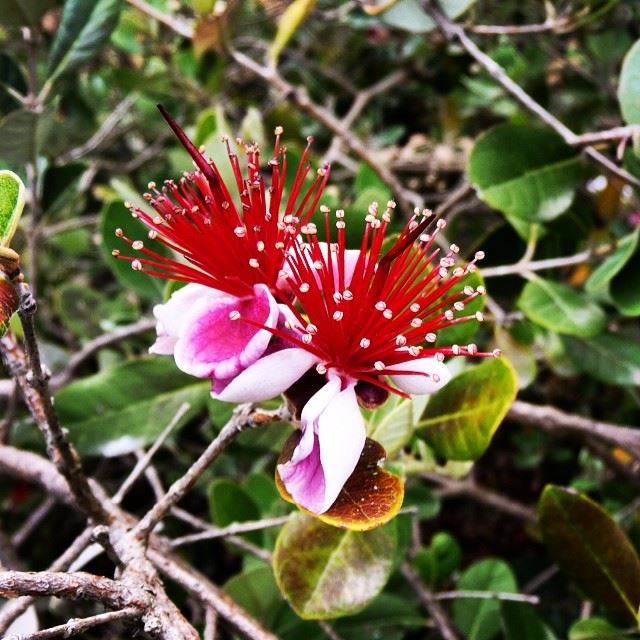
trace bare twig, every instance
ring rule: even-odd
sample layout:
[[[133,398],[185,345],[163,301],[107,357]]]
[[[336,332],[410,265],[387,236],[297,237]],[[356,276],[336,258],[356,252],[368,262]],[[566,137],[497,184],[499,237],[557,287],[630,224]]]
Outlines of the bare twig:
[[[458,640],[458,636],[453,625],[444,609],[435,598],[433,593],[423,582],[418,575],[406,561],[400,567],[400,571],[408,583],[412,588],[422,605],[431,617],[442,639],[443,640]]]
[[[517,593],[512,593],[492,591],[460,590],[454,591],[444,591],[433,594],[434,600],[446,600],[467,598],[472,599],[483,599],[518,602],[535,605],[539,604],[539,597]]]
[[[44,630],[32,633],[27,636],[23,635],[19,636],[8,635],[5,640],[47,640],[60,637],[67,638],[72,637],[89,630],[97,626],[115,622],[128,621],[139,618],[141,614],[140,610],[134,607],[130,607],[117,611],[108,612],[85,618],[71,619],[64,624]]]
[[[66,384],[72,377],[75,370],[95,354],[102,349],[113,345],[132,336],[147,332],[153,329],[155,325],[155,320],[147,318],[143,318],[135,323],[121,327],[97,337],[85,344],[83,348],[72,356],[63,371],[55,375],[50,382],[53,389],[58,389]]]
[[[205,624],[204,635],[203,640],[216,640],[217,632],[218,613],[215,609],[211,607],[207,607],[205,615]]]
[[[627,138],[640,134],[640,125],[634,125],[620,126],[605,130],[580,134],[576,135],[574,139],[574,145],[589,145],[607,142],[618,142]]]
[[[192,24],[186,21],[164,13],[144,0],[125,0],[132,6],[136,8],[152,18],[163,24],[180,36],[190,39],[193,35],[193,28]]]
[[[39,506],[31,512],[23,524],[12,536],[12,543],[16,548],[20,547],[31,534],[37,529],[40,524],[46,517],[56,503],[56,499],[51,496],[47,496]]]
[[[593,437],[597,439],[625,449],[636,458],[640,460],[640,430],[634,427],[609,423],[568,413],[551,406],[541,406],[517,400],[512,405],[507,415],[507,419],[525,425],[533,426],[552,433],[562,432],[575,434],[584,437]]]
[[[469,37],[463,27],[449,19],[435,4],[432,0],[421,0],[421,5],[438,26],[444,36],[450,41],[457,41],[489,74],[496,81],[523,106],[562,137],[565,142],[570,145],[578,144],[576,134],[536,101],[514,81],[510,78],[502,67],[480,49]],[[640,187],[640,180],[625,170],[621,168],[593,147],[587,145],[582,152],[609,172],[615,174],[626,182],[636,187]]]
[[[140,540],[145,539],[160,520],[179,502],[211,464],[231,441],[243,430],[286,418],[287,412],[286,406],[271,412],[253,409],[252,405],[240,405],[235,411],[233,416],[203,453],[182,477],[173,484],[166,493],[143,517],[135,529],[134,534]]]

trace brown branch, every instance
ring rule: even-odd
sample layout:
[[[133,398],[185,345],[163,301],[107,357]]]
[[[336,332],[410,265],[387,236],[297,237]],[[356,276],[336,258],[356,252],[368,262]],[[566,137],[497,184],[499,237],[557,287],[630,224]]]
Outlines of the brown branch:
[[[71,619],[64,624],[44,630],[32,633],[27,636],[21,636],[22,640],[48,640],[59,637],[68,638],[79,634],[101,625],[115,622],[128,621],[139,618],[141,614],[139,609],[132,607],[121,609],[122,610],[103,613],[85,618],[75,619]]]
[[[203,453],[181,478],[174,483],[165,494],[142,518],[133,532],[138,540],[144,540],[158,523],[186,494],[199,478],[232,440],[243,430],[263,425],[269,422],[286,419],[288,412],[285,406],[275,411],[269,412],[261,410],[253,410],[253,405],[241,405],[233,412],[235,413]]]
[[[568,413],[551,406],[542,406],[516,400],[508,411],[507,418],[516,423],[535,427],[551,433],[568,433],[585,437],[591,437],[628,450],[636,459],[640,459],[640,429],[629,426],[609,423]]]
[[[544,123],[560,135],[567,144],[575,145],[578,138],[576,134],[536,101],[514,81],[510,78],[502,67],[480,49],[469,37],[463,27],[449,19],[431,0],[420,0],[420,4],[435,22],[444,36],[449,41],[457,41],[487,72],[496,81],[524,107],[536,116]],[[616,175],[635,187],[640,187],[640,180],[625,170],[619,167],[608,158],[591,146],[583,148],[583,153],[607,171]]]
[[[435,598],[433,593],[422,580],[409,564],[405,562],[400,567],[400,571],[417,596],[422,605],[431,617],[443,640],[458,640],[458,636],[452,623],[448,615],[444,609]]]

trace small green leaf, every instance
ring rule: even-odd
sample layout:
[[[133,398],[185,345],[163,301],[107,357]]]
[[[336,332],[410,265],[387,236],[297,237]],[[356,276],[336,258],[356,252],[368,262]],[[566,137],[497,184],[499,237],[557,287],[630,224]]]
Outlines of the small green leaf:
[[[257,619],[266,624],[272,622],[281,608],[286,606],[283,601],[274,578],[272,569],[267,566],[257,566],[241,573],[230,579],[224,586],[224,591],[236,602]]]
[[[540,531],[544,542],[551,554],[564,572],[568,574],[587,596],[609,609],[638,622],[638,607],[640,603],[640,559],[624,532],[603,508],[586,496],[575,491],[552,485],[548,485],[543,492],[538,509]]]
[[[56,407],[63,425],[68,429],[70,438],[80,453],[116,456],[133,451],[154,441],[185,401],[190,404],[190,408],[177,426],[176,430],[204,408],[209,392],[209,382],[199,380],[178,371],[171,359],[158,357],[133,360],[73,383],[56,394]]]
[[[419,418],[420,413],[415,411],[415,405],[412,399],[404,399],[397,396],[388,399],[380,408],[373,411],[368,421],[367,428],[369,437],[378,442],[384,447],[388,455],[392,456],[409,442],[413,433],[415,425]]]
[[[576,621],[571,627],[568,634],[568,640],[620,640],[625,636],[625,632],[621,629],[615,627],[606,620],[602,618],[588,618]]]
[[[447,580],[458,568],[461,560],[461,549],[457,541],[449,534],[445,532],[439,532],[432,537],[430,547],[418,549],[413,562],[421,576],[428,584],[437,587]]]
[[[39,114],[25,110],[16,110],[9,113],[0,123],[0,159],[15,166],[23,165],[36,159],[42,147],[51,123],[49,110]]]
[[[235,522],[241,522],[261,519],[261,515],[259,507],[246,490],[230,479],[216,478],[209,487],[209,500],[211,520],[219,527],[223,527]],[[248,538],[257,544],[261,544],[262,536],[260,530],[246,534]]]
[[[293,0],[279,19],[277,33],[269,49],[268,58],[271,64],[275,66],[281,53],[305,19],[315,6],[317,0]]]
[[[390,26],[407,31],[411,33],[426,33],[436,28],[436,24],[425,12],[421,7],[418,0],[400,0],[384,12],[381,17],[384,23]],[[450,19],[455,19],[467,10],[477,0],[442,0],[438,5]]]
[[[121,8],[121,0],[67,0],[64,6],[60,24],[56,33],[50,52],[48,69],[50,82],[58,76],[85,62],[95,55],[109,37],[117,25]]]
[[[476,460],[484,453],[517,393],[517,379],[512,367],[504,358],[488,359],[480,365],[468,369],[452,379],[446,386],[432,396],[418,426],[422,430],[420,434],[435,451],[439,455],[449,460]]]
[[[566,285],[536,277],[525,285],[518,302],[519,307],[529,319],[546,328],[558,333],[583,337],[591,337],[603,331],[606,323],[606,317],[602,309],[583,294]]]
[[[640,41],[637,41],[631,48],[625,56],[621,70],[618,89],[618,98],[620,105],[623,118],[628,124],[640,124]]]
[[[606,291],[610,282],[623,268],[633,255],[638,245],[638,240],[640,236],[640,229],[636,229],[637,230],[619,240],[618,244],[614,252],[609,256],[593,271],[585,284],[585,290],[589,293],[594,294],[602,291]]]
[[[513,328],[507,329],[500,326],[496,325],[494,332],[494,338],[497,346],[512,365],[517,375],[519,389],[527,388],[536,378],[537,369],[536,358],[533,343],[522,340],[518,333]]]
[[[640,385],[640,345],[637,338],[629,338],[615,334],[603,334],[586,340],[564,336],[563,340],[566,352],[576,368],[592,377],[608,384],[616,384],[624,386]]]
[[[498,635],[501,626],[500,619],[500,605],[499,600],[459,598],[453,602],[453,615],[455,623],[465,636],[466,640],[489,640]],[[508,564],[500,560],[492,559],[485,559],[474,564],[465,571],[460,578],[457,585],[457,590],[509,592],[513,593],[517,592],[517,586],[515,578]]]
[[[294,515],[280,532],[274,553],[273,564],[276,580],[281,591],[298,615],[304,619],[328,619],[350,615],[362,609],[373,600],[384,587],[391,573],[397,541],[394,522],[368,532],[357,532],[330,526],[313,517],[300,513]]]
[[[555,636],[547,629],[532,605],[525,603],[506,601],[502,601],[500,605],[503,628],[505,635],[505,640],[554,640]]]
[[[572,203],[575,189],[581,179],[582,169],[580,160],[574,149],[567,146],[558,135],[548,130],[528,125],[501,124],[481,135],[477,140],[469,158],[468,171],[471,180],[478,190],[480,198],[503,213],[511,222],[526,223],[546,222],[554,219],[566,211]]]
[[[26,196],[26,189],[20,177],[8,170],[0,170],[0,247],[8,247],[10,244],[20,219],[24,207]]]
[[[618,274],[612,281],[610,287],[610,296],[617,309],[624,315],[633,317],[640,315],[640,278],[637,277],[640,272],[640,251],[637,251],[632,257],[624,266]]]

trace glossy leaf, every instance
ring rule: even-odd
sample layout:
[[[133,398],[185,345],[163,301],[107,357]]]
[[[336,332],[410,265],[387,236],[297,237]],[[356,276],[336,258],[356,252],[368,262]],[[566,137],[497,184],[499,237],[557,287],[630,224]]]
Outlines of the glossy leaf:
[[[547,629],[536,611],[531,604],[507,601],[501,601],[500,608],[503,628],[505,635],[505,640],[554,640],[555,636]]]
[[[467,640],[490,640],[498,635],[501,626],[500,615],[500,604],[498,600],[488,599],[479,599],[459,598],[453,601],[453,615],[456,625],[463,633]],[[517,586],[515,578],[509,566],[504,561],[493,559],[485,559],[474,564],[463,573],[457,584],[457,590],[512,592],[517,592]]]
[[[590,337],[602,332],[606,323],[606,317],[600,306],[590,300],[587,296],[564,284],[536,277],[535,280],[529,281],[525,286],[518,301],[518,306],[530,320],[546,328],[558,333],[582,337]]]
[[[528,125],[502,124],[481,135],[477,140],[469,157],[468,173],[481,199],[505,214],[508,220],[520,223],[538,223],[552,220],[566,211],[572,203],[575,189],[581,179],[582,171],[581,163],[575,151],[569,147],[554,132]]]
[[[640,229],[619,240],[618,244],[614,252],[609,256],[594,270],[585,284],[585,290],[590,293],[597,293],[608,290],[608,286],[611,281],[623,268],[633,255],[638,245],[638,240],[640,236]]]
[[[217,526],[222,527],[235,523],[260,519],[261,515],[258,505],[245,489],[232,480],[223,478],[216,478],[209,487],[209,500],[211,519]],[[259,545],[262,538],[260,530],[247,534],[247,537]]]
[[[190,408],[176,429],[204,408],[209,392],[210,383],[186,375],[177,370],[172,359],[164,357],[154,357],[130,361],[71,384],[55,395],[56,408],[72,442],[81,453],[115,456],[133,451],[154,441],[184,402],[190,403]]]
[[[415,425],[418,423],[426,402],[426,396],[415,396],[409,400],[398,396],[392,396],[378,409],[372,411],[367,423],[367,430],[369,437],[381,444],[389,456],[393,455],[408,443],[414,431]]]
[[[279,19],[277,33],[269,49],[268,56],[270,63],[274,66],[276,65],[279,57],[300,26],[315,6],[317,0],[293,0],[286,9]]]
[[[624,266],[617,276],[612,280],[610,288],[610,296],[615,306],[623,315],[630,316],[636,316],[640,315],[640,279],[638,275],[640,272],[640,252],[637,251],[632,257]]]
[[[512,365],[517,375],[519,389],[527,388],[535,379],[537,371],[536,355],[535,354],[533,343],[522,340],[516,331],[496,325],[494,332],[494,338],[497,346]]]
[[[381,16],[385,24],[400,29],[413,33],[426,33],[436,28],[434,21],[429,17],[421,7],[418,0],[401,0],[391,5]],[[454,19],[461,15],[470,7],[474,4],[476,0],[442,0],[439,4],[440,8],[451,18]]]
[[[568,635],[568,640],[620,640],[625,637],[625,631],[614,626],[606,620],[602,618],[587,618],[578,621],[571,626]]]
[[[379,527],[393,518],[401,508],[404,495],[404,483],[400,477],[387,471],[380,464],[386,457],[386,452],[380,444],[367,437],[365,445],[355,469],[330,509],[316,517],[329,524],[338,527],[343,527],[356,531],[365,531]],[[290,459],[301,435],[301,430],[296,430],[289,438],[285,444],[278,463],[282,464]],[[276,485],[283,499],[296,504],[287,491],[276,469]]]
[[[418,550],[413,561],[423,580],[428,584],[437,587],[447,580],[458,568],[461,560],[462,552],[460,546],[453,536],[445,532],[439,532],[434,535],[429,546]]]
[[[548,484],[543,493],[538,508],[540,532],[550,553],[559,565],[587,596],[611,610],[626,615],[629,619],[637,621],[637,613],[640,602],[640,559],[624,532],[602,507],[586,496],[575,491]]]
[[[9,170],[0,170],[0,247],[5,247],[9,246],[17,227],[24,207],[26,196],[26,190],[21,178]]]
[[[623,118],[629,124],[640,124],[640,41],[637,41],[631,48],[625,56],[621,70],[618,88],[618,97]]]
[[[640,344],[636,338],[629,338],[615,334],[602,334],[585,340],[565,336],[563,340],[567,354],[577,369],[607,384],[616,384],[624,386],[640,385]]]
[[[396,542],[395,523],[366,532],[357,532],[330,526],[313,517],[301,513],[295,515],[282,529],[278,537],[273,558],[274,573],[280,590],[299,616],[305,619],[330,619],[352,614],[362,609],[375,598],[385,585],[392,570]]]
[[[49,72],[50,80],[85,62],[95,55],[109,37],[118,22],[121,6],[120,0],[67,0],[64,7],[60,23],[49,56]]]
[[[505,358],[488,359],[480,365],[468,369],[452,379],[447,385],[431,397],[419,424],[420,434],[434,450],[439,455],[448,460],[476,460],[484,453],[516,395],[517,389],[516,375],[512,367]]]

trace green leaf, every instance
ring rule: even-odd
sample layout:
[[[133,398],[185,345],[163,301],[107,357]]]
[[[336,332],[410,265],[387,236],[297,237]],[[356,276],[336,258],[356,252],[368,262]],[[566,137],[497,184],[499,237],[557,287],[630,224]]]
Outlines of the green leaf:
[[[606,317],[602,309],[583,294],[566,285],[537,277],[525,285],[518,302],[519,307],[529,319],[546,328],[558,333],[583,337],[593,337],[604,330],[606,322]]]
[[[283,528],[278,537],[273,559],[274,573],[280,590],[299,616],[304,619],[328,619],[349,615],[361,610],[375,598],[385,585],[391,573],[397,540],[394,522],[367,532],[357,532],[330,526],[313,517],[298,512]]]
[[[640,272],[640,251],[636,251],[632,258],[627,262],[619,273],[612,281],[610,287],[610,296],[615,306],[623,315],[630,316],[636,316],[640,315],[640,278],[637,277]]]
[[[631,48],[625,56],[621,70],[618,88],[618,99],[620,103],[621,111],[624,120],[629,124],[640,124],[640,41],[637,41]]]
[[[293,0],[286,9],[279,19],[277,32],[268,52],[268,59],[271,65],[276,66],[279,56],[298,29],[315,6],[317,0]]]
[[[573,201],[575,188],[580,181],[582,173],[581,162],[575,150],[565,144],[559,136],[551,131],[533,126],[507,123],[498,126],[484,133],[477,139],[469,158],[468,173],[482,200],[505,214],[509,221],[521,228],[523,223],[538,223],[553,220],[567,210]]]
[[[0,0],[0,11],[3,26],[12,28],[24,26],[36,27],[44,13],[49,9],[55,6],[55,0]]]
[[[458,569],[461,559],[461,549],[455,538],[446,532],[439,532],[432,537],[430,547],[418,549],[413,561],[421,576],[428,584],[437,587],[443,583]]]
[[[517,381],[515,372],[505,358],[488,359],[480,365],[468,369],[452,379],[448,384],[430,398],[426,409],[418,426],[421,430],[420,434],[435,451],[439,455],[449,460],[476,460],[484,453],[517,393]]]
[[[603,508],[586,496],[572,490],[548,484],[543,493],[538,508],[540,533],[549,551],[561,568],[580,588],[587,596],[611,610],[620,613],[637,622],[637,613],[640,602],[640,559],[624,532]]]
[[[40,114],[25,110],[16,110],[9,113],[0,123],[0,159],[15,166],[23,165],[36,159],[43,145],[50,123],[50,113],[46,111]]]
[[[505,640],[554,640],[555,636],[547,629],[531,604],[507,601],[502,601],[500,604],[502,622],[505,635]]]
[[[619,640],[625,636],[624,631],[611,625],[608,621],[602,618],[589,618],[576,621],[569,630],[568,636],[568,640]]]
[[[615,334],[603,334],[587,340],[568,337],[563,338],[566,351],[573,364],[581,371],[605,383],[625,386],[640,385],[640,345],[637,339],[629,338]]]
[[[96,54],[110,36],[118,22],[121,6],[120,0],[67,0],[64,7],[60,23],[50,51],[48,69],[50,82],[61,74],[84,63]]]
[[[241,522],[261,519],[261,515],[259,507],[246,490],[230,479],[216,478],[209,487],[209,500],[211,520],[218,526],[223,527],[235,522]],[[259,545],[262,540],[262,531],[256,531],[247,534],[247,538]]]
[[[471,319],[442,329],[437,332],[437,345],[466,344],[470,341],[477,331],[481,324],[477,319]],[[447,296],[453,295],[464,290],[464,288],[469,286],[475,289],[486,286],[484,279],[479,271],[469,273],[447,291]],[[464,305],[464,309],[460,311],[454,310],[453,313],[455,318],[474,315],[477,312],[482,311],[485,305],[486,296],[480,294]]]
[[[224,586],[224,591],[236,602],[257,619],[266,624],[271,623],[279,611],[284,605],[273,575],[271,568],[267,566],[257,566],[241,573],[230,579]]]
[[[620,240],[614,252],[609,256],[593,271],[585,284],[585,289],[588,293],[593,294],[606,291],[611,281],[623,268],[632,257],[638,245],[638,240],[640,236],[640,228]]]
[[[159,299],[162,295],[166,282],[162,279],[153,277],[132,269],[131,262],[118,259],[112,255],[112,251],[117,250],[124,255],[135,256],[135,251],[120,238],[116,237],[115,232],[118,228],[122,229],[125,235],[132,240],[144,240],[145,247],[164,255],[168,255],[168,251],[164,245],[156,240],[148,240],[148,229],[139,221],[133,218],[130,212],[121,201],[112,201],[104,206],[101,212],[99,229],[101,238],[101,251],[105,262],[120,282],[128,289],[132,289],[142,296]]]
[[[199,380],[178,371],[171,359],[157,357],[130,361],[71,384],[56,394],[55,403],[63,426],[68,429],[70,438],[80,453],[116,456],[133,451],[154,441],[166,426],[182,404],[186,402],[192,406],[177,426],[176,430],[204,408],[209,392],[209,382]]]
[[[499,634],[501,625],[500,620],[500,605],[499,600],[460,598],[453,602],[453,615],[455,623],[465,636],[466,640],[489,640]],[[515,578],[508,564],[500,560],[492,559],[485,559],[474,564],[465,571],[460,578],[457,585],[458,590],[513,592],[517,592],[517,586]]]
[[[400,29],[413,33],[425,33],[434,29],[436,25],[420,6],[418,0],[400,0],[382,14],[382,19],[385,24]],[[449,18],[454,19],[458,17],[474,4],[476,0],[442,0],[439,4],[440,7]]]
[[[8,170],[0,170],[0,247],[8,247],[10,244],[20,219],[24,206],[26,198],[26,189],[20,177]]]
[[[367,430],[369,437],[378,442],[384,447],[388,456],[392,456],[409,442],[422,412],[426,401],[425,397],[415,396],[410,399],[405,399],[398,396],[392,396],[380,408],[371,412],[367,425]]]
[[[519,389],[527,388],[536,378],[537,369],[536,358],[533,343],[522,340],[513,327],[507,329],[496,324],[494,332],[494,338],[497,346],[512,365],[517,375]]]

